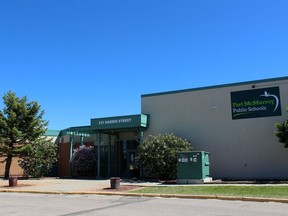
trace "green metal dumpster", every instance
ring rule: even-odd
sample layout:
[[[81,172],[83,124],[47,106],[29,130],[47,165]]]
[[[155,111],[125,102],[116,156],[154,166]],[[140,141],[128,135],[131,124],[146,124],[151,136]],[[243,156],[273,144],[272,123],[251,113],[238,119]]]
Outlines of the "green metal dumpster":
[[[212,181],[212,179],[210,176],[210,168],[209,157],[210,153],[209,152],[201,151],[191,151],[187,152],[179,152],[177,156],[177,178],[176,182],[180,184],[195,183],[202,183]]]

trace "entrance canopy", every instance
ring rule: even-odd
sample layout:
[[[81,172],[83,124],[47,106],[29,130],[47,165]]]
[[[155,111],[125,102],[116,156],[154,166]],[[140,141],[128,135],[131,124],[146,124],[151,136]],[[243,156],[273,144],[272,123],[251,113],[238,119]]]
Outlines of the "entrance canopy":
[[[143,133],[148,127],[148,115],[140,114],[135,115],[131,115],[112,117],[91,119],[91,124],[87,126],[71,127],[61,131],[61,136],[68,136],[69,154],[68,156],[69,160],[68,164],[69,176],[72,176],[72,168],[71,163],[72,159],[73,147],[76,142],[76,138],[80,141],[79,144],[82,145],[86,143],[93,144],[97,150],[97,162],[95,171],[97,172],[97,177],[111,176],[116,175],[121,176],[132,177],[136,172],[136,164],[134,160],[137,146],[142,142],[143,137]]]
[[[133,128],[147,128],[148,124],[148,116],[143,114],[138,114],[140,115],[135,115],[121,116],[115,117],[101,118],[91,119],[91,129],[95,131],[104,130],[124,129]]]
[[[84,136],[89,136],[93,134],[97,134],[99,132],[119,131],[128,130],[126,131],[133,130],[137,130],[141,131],[146,129],[147,127],[148,129],[148,115],[142,114],[138,114],[136,115],[131,115],[112,117],[91,119],[91,125],[89,126],[71,127],[64,130],[62,130],[60,135],[65,135]]]

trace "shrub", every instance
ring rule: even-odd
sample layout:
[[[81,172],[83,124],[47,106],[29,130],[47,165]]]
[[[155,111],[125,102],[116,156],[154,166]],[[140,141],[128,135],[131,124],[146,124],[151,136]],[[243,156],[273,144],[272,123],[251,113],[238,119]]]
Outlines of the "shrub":
[[[96,149],[92,146],[87,147],[84,145],[81,146],[73,151],[72,162],[72,167],[77,171],[78,175],[83,176],[89,176],[93,174],[93,172],[95,169],[97,158]]]
[[[171,133],[167,133],[161,135],[161,134],[154,136],[149,136],[143,143],[138,146],[137,151],[137,159],[140,162],[144,172],[150,177],[162,180],[171,180],[176,179],[177,173],[177,153],[183,151],[188,151],[192,149],[191,144],[188,140],[178,137]]]
[[[20,154],[19,166],[24,170],[24,175],[38,178],[48,173],[48,171],[52,168],[53,164],[57,161],[57,147],[54,143],[47,141],[41,141],[33,144],[33,145],[29,144],[25,146],[22,150]]]

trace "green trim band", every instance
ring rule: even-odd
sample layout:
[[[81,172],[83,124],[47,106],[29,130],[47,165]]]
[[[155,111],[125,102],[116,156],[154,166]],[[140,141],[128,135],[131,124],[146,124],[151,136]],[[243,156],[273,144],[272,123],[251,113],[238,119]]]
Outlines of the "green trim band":
[[[270,82],[277,81],[281,81],[288,80],[288,76],[284,77],[274,78],[259,80],[251,81],[235,83],[219,85],[204,87],[195,88],[187,89],[172,91],[162,92],[158,93],[144,94],[140,96],[143,97],[150,97],[163,95],[174,94],[189,92],[194,91],[206,90],[218,88],[230,87],[235,86],[252,84],[253,85],[259,83]]]

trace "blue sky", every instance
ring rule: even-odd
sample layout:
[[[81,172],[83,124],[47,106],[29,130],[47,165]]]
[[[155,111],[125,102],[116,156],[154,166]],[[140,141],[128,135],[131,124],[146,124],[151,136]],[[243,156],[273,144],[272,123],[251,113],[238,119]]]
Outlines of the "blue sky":
[[[2,97],[7,91],[11,90],[21,97],[26,95],[29,100],[37,100],[46,113],[44,118],[50,122],[49,129],[62,129],[72,126],[89,125],[91,118],[135,114],[141,113],[141,94],[155,93],[159,92],[216,85],[287,76],[288,66],[288,1],[284,0],[146,0],[17,0],[0,0],[0,110],[4,109]]]

